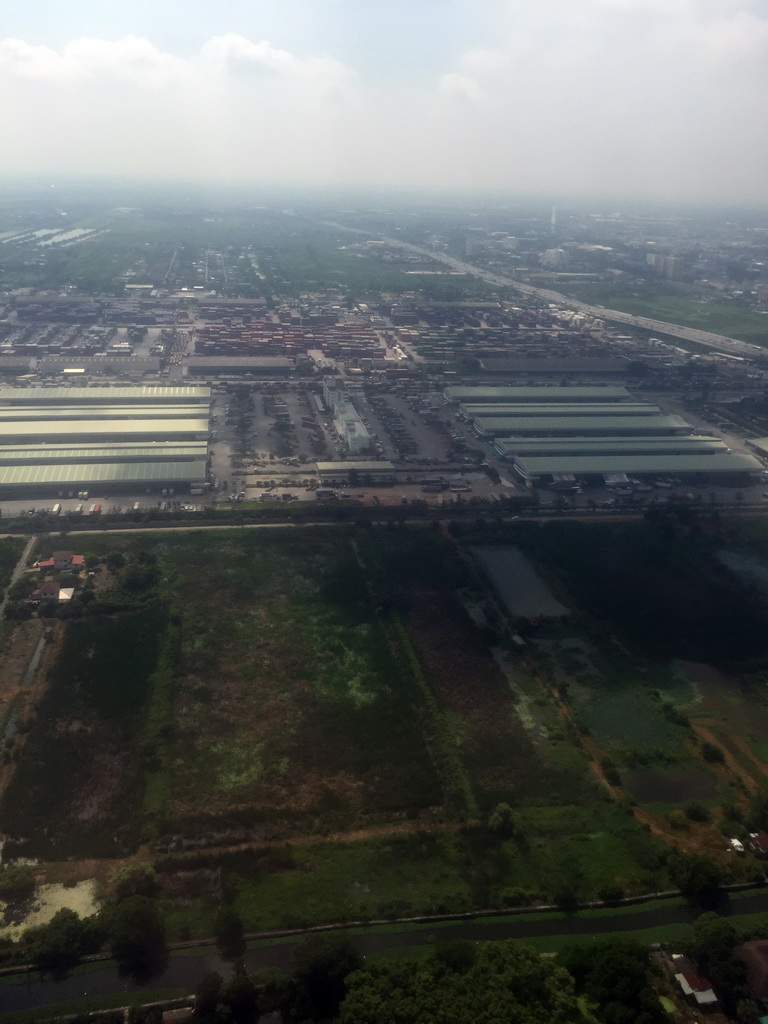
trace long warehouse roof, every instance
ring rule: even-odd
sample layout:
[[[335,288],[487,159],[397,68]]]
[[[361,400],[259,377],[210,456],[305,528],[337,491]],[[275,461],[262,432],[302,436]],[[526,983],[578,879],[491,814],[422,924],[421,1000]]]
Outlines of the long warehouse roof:
[[[451,402],[490,401],[508,402],[523,401],[565,401],[569,399],[599,401],[611,401],[630,398],[631,394],[626,388],[617,386],[594,387],[582,386],[506,386],[448,386],[444,391],[446,398]]]
[[[190,418],[207,416],[209,409],[207,402],[191,404],[159,405],[152,404],[126,405],[110,405],[104,404],[93,406],[82,405],[60,406],[0,406],[0,421],[28,420],[33,421],[47,419],[51,421],[60,420],[95,418],[103,419],[108,418]]]
[[[99,483],[103,484],[177,482],[204,481],[206,473],[206,464],[204,460],[188,462],[112,463],[92,465],[75,465],[71,464],[0,467],[0,488],[10,488],[34,485],[46,485],[50,486]]]
[[[0,446],[0,465],[41,464],[61,462],[66,463],[132,461],[162,461],[207,458],[207,441],[156,441],[136,444],[96,445],[64,445]]]
[[[73,420],[56,426],[46,421],[31,421],[14,422],[0,421],[0,440],[18,437],[31,437],[48,438],[55,441],[57,436],[81,436],[85,439],[103,436],[138,435],[174,435],[183,433],[190,434],[207,434],[209,430],[209,422],[207,418],[158,419],[146,417],[127,420]]]
[[[525,476],[535,476],[567,474],[635,473],[646,474],[669,474],[674,475],[694,473],[711,474],[757,472],[762,470],[762,466],[753,456],[722,453],[714,453],[702,455],[628,455],[544,457],[520,457],[514,461]]]
[[[476,427],[486,432],[503,431],[522,436],[531,431],[545,434],[548,430],[565,431],[577,435],[584,431],[594,432],[601,431],[607,434],[614,433],[619,434],[623,431],[644,432],[652,432],[658,429],[681,430],[690,430],[689,425],[679,416],[658,415],[637,417],[535,417],[479,417],[475,419]]]
[[[666,450],[688,451],[692,453],[700,451],[726,451],[726,444],[718,438],[685,435],[666,437],[636,437],[562,438],[539,438],[517,437],[498,439],[495,444],[497,450],[511,455],[518,452],[532,455],[556,450],[563,453],[594,452],[614,450],[618,453],[632,451],[641,454],[643,449],[648,449],[652,452],[662,452]]]
[[[136,402],[157,402],[161,404],[170,402],[181,401],[210,400],[211,390],[208,386],[147,386],[50,387],[0,388],[0,403],[44,403],[55,404],[60,402],[73,403],[111,402],[115,403]]]
[[[503,405],[495,404],[461,404],[459,408],[461,413],[472,419],[491,416],[505,417],[516,416],[536,416],[545,415],[556,416],[575,415],[579,416],[596,415],[652,415],[661,412],[658,407],[649,403],[625,403],[608,402],[597,404],[526,403]]]

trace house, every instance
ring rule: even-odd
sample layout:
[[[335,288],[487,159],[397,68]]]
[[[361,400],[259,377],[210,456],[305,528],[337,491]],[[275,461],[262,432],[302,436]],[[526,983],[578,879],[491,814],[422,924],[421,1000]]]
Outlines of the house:
[[[762,833],[750,833],[749,837],[752,850],[759,856],[764,857],[768,857],[768,834]]]
[[[768,940],[758,940],[745,943],[735,949],[735,954],[745,962],[747,969],[747,983],[756,1000],[763,1002],[768,1002]]]
[[[686,957],[675,953],[672,958],[676,979],[686,997],[703,1007],[711,1006],[717,1003],[717,998],[708,979],[699,974],[694,963]]]
[[[80,554],[76,554],[70,551],[55,551],[49,558],[38,562],[37,566],[40,570],[59,571],[69,571],[80,572],[85,566],[85,557]]]
[[[44,581],[31,594],[29,600],[33,602],[52,601],[58,601],[60,588],[58,582],[54,581]]]

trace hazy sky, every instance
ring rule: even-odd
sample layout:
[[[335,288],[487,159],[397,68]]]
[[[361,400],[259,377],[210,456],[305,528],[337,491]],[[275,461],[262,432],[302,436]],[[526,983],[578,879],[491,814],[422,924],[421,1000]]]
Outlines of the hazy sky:
[[[768,176],[768,0],[182,0],[0,0],[0,173],[58,176],[79,173],[157,178],[482,189],[767,201]]]

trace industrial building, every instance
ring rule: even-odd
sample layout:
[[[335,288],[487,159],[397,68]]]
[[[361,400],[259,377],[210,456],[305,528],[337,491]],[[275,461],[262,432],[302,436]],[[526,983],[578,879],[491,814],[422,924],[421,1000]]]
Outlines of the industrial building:
[[[522,403],[494,404],[463,403],[459,405],[458,416],[471,423],[478,417],[499,416],[561,416],[650,415],[659,413],[658,407],[650,403],[636,402],[608,402],[604,403],[541,403]]]
[[[741,484],[763,470],[761,464],[752,456],[714,452],[707,454],[675,455],[654,454],[650,455],[552,456],[520,456],[515,458],[514,469],[530,485],[543,482],[612,477],[616,479],[631,473],[634,477],[648,477],[671,476],[684,479],[691,483],[722,482]]]
[[[192,356],[185,360],[185,371],[188,376],[231,375],[236,376],[248,374],[258,378],[267,377],[286,377],[293,371],[293,361],[284,356],[216,356]]]
[[[319,477],[322,484],[359,483],[359,484],[390,483],[394,482],[395,476],[395,466],[389,461],[356,461],[348,460],[341,462],[318,462],[316,466]]]
[[[144,493],[161,490],[202,491],[206,480],[210,426],[210,389],[206,387],[35,387],[27,388],[0,388],[0,493],[12,499],[35,495],[74,496],[80,491],[98,489]]]
[[[0,406],[22,404],[41,404],[53,406],[66,403],[94,405],[103,403],[110,404],[140,404],[203,403],[209,406],[211,395],[210,387],[205,386],[146,386],[51,387],[0,388]]]
[[[665,436],[690,433],[691,427],[679,416],[657,414],[655,415],[633,416],[590,416],[548,417],[544,416],[488,417],[476,417],[473,428],[479,437],[487,439],[515,436]]]
[[[631,399],[632,395],[626,388],[618,386],[530,386],[450,386],[444,389],[444,399],[450,404],[467,403],[480,403],[557,402],[561,403],[602,402],[617,402]]]
[[[353,455],[368,450],[371,446],[372,439],[359,414],[354,406],[344,385],[339,378],[331,378],[325,377],[323,384],[323,398],[326,405],[331,412],[334,427],[339,437]]]
[[[728,450],[724,442],[717,438],[698,436],[681,436],[659,437],[638,436],[634,437],[607,437],[589,438],[559,437],[547,438],[513,437],[500,439],[495,442],[493,452],[498,458],[510,460],[518,456],[577,456],[679,454],[706,454],[718,452],[727,454]]]

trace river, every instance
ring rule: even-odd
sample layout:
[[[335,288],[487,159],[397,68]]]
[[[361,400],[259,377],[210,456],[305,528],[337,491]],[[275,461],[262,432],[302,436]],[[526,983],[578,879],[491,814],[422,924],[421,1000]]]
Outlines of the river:
[[[368,932],[350,935],[351,939],[364,956],[407,946],[432,945],[438,938],[441,942],[519,939],[556,935],[585,936],[629,931],[693,922],[700,912],[684,905],[671,903],[667,906],[645,911],[641,909],[605,917],[586,918],[575,915],[516,921],[507,917],[496,922],[464,920],[437,928],[429,925],[411,930],[389,931],[373,928]],[[62,979],[41,978],[36,972],[23,980],[0,984],[0,1014],[88,996],[114,994],[118,1005],[120,993],[173,988],[194,992],[200,979],[209,971],[218,971],[227,977],[232,967],[220,960],[212,946],[211,951],[204,954],[197,952],[187,956],[177,953],[159,974],[140,984],[122,976],[111,962],[102,967],[79,969]],[[298,939],[247,950],[245,960],[248,970],[253,973],[271,966],[290,971],[293,949]],[[725,896],[719,910],[722,915],[768,913],[768,891],[733,900]]]

